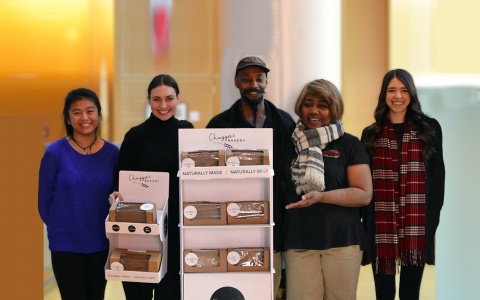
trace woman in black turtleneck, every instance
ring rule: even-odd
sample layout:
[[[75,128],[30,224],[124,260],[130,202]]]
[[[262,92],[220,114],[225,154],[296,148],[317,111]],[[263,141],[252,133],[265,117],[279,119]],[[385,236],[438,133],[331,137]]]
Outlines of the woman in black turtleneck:
[[[180,260],[179,213],[179,181],[177,176],[178,168],[178,128],[194,128],[190,122],[176,119],[174,116],[176,107],[179,101],[179,88],[174,78],[164,74],[154,77],[148,88],[148,99],[152,112],[149,118],[141,124],[132,128],[127,132],[121,145],[118,164],[119,170],[166,172],[170,174],[169,186],[168,229],[169,234],[168,253],[168,269],[166,274],[159,284],[127,282],[122,282],[127,300],[135,300],[152,299],[152,291],[155,290],[155,299],[180,299]],[[118,196],[117,191],[110,196],[110,202]]]

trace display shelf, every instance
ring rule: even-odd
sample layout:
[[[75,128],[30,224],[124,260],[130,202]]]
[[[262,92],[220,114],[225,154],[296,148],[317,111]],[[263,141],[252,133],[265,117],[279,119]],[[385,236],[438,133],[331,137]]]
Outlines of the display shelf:
[[[227,225],[223,226],[195,226],[183,227],[184,236],[183,237],[185,249],[200,249],[209,246],[215,248],[253,247],[270,247],[271,241],[271,226],[267,225]]]
[[[247,149],[266,149],[269,156],[268,165],[189,167],[182,166],[181,155],[179,157],[180,203],[205,201],[213,202],[250,201],[268,201],[268,224],[184,225],[183,221],[183,205],[180,205],[181,253],[185,250],[200,249],[258,248],[266,248],[268,252],[265,256],[268,264],[268,271],[261,271],[253,272],[246,269],[233,272],[207,272],[189,273],[184,271],[183,260],[181,266],[182,296],[183,300],[223,298],[218,295],[227,287],[234,289],[246,299],[274,299],[273,293],[273,226],[272,200],[273,178],[273,138],[271,129],[179,129],[179,152],[206,150]]]
[[[107,280],[151,283],[158,283],[163,278],[167,271],[168,244],[167,231],[169,183],[169,173],[163,172],[120,171],[119,178],[119,191],[122,195],[124,200],[130,202],[140,203],[144,202],[155,203],[156,210],[157,222],[152,224],[144,223],[120,222],[114,222],[110,221],[110,216],[106,216],[105,226],[106,234],[110,244],[108,257],[105,267],[105,277]],[[113,268],[110,264],[110,257],[114,249],[124,249],[141,252],[148,250],[151,251],[158,251],[162,253],[160,267],[158,272],[146,272],[122,270],[122,266],[117,263]]]

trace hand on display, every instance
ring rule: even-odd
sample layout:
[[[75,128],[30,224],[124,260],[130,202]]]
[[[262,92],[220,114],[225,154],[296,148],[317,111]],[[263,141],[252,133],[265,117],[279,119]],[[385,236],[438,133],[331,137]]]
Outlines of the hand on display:
[[[115,191],[109,195],[109,201],[110,205],[115,201],[123,201],[123,197],[122,196],[119,192]]]

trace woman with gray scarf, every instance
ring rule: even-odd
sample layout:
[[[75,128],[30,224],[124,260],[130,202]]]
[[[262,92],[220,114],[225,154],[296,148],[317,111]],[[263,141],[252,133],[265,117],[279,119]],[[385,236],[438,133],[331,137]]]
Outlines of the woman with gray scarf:
[[[372,196],[372,184],[368,156],[358,138],[344,132],[341,120],[344,108],[342,98],[336,86],[323,78],[306,84],[296,101],[295,112],[300,117],[292,136],[296,151],[287,158],[286,164],[291,162],[291,170],[285,168],[285,172],[291,171],[292,183],[289,187],[285,218],[285,254],[287,289],[287,300],[303,299],[356,299],[356,291],[363,251],[366,241],[364,230],[361,223],[359,208],[369,204]]]

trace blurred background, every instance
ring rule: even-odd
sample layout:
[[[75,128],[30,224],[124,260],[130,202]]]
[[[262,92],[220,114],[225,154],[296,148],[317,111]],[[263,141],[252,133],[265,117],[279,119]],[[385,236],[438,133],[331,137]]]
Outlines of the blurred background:
[[[405,68],[414,76],[424,112],[439,120],[443,128],[445,161],[447,173],[446,197],[437,238],[437,264],[428,269],[430,299],[473,299],[477,297],[476,286],[480,282],[479,263],[475,256],[480,250],[480,242],[472,238],[480,223],[476,214],[480,208],[479,196],[475,189],[480,159],[476,153],[479,146],[480,80],[480,1],[471,0],[194,0],[0,0],[0,85],[1,191],[6,200],[2,219],[14,229],[4,237],[4,245],[16,245],[16,256],[29,256],[34,263],[28,272],[12,263],[9,286],[16,296],[29,292],[24,283],[41,292],[54,280],[49,269],[48,245],[44,243],[42,223],[36,210],[37,179],[39,163],[47,143],[65,136],[61,112],[65,95],[74,88],[86,87],[96,91],[100,98],[103,112],[102,137],[119,145],[128,129],[144,121],[148,114],[147,85],[159,73],[169,73],[179,82],[182,105],[178,117],[188,119],[197,128],[203,128],[213,116],[229,107],[240,96],[233,83],[234,71],[238,60],[247,55],[256,55],[265,60],[270,70],[266,98],[291,114],[297,94],[306,82],[318,78],[328,79],[339,87],[344,98],[346,111],[343,120],[346,131],[359,137],[363,128],[371,123],[383,75],[391,68]],[[17,214],[12,214],[21,203],[28,222],[19,224]],[[0,254],[11,254],[9,247],[1,247]],[[373,283],[367,283],[367,290],[373,289]]]

